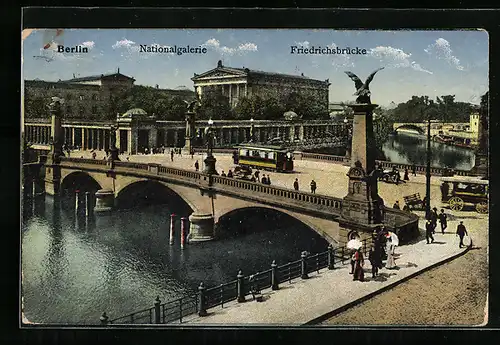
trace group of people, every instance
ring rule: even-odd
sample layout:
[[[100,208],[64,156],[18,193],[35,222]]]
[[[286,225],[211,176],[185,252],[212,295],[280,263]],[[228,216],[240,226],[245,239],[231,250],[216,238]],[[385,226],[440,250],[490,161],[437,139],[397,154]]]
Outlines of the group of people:
[[[386,259],[385,268],[388,269],[395,269],[397,266],[395,262],[395,250],[396,246],[391,237],[386,237],[387,232],[382,232],[375,241],[374,245],[369,252],[368,259],[371,265],[372,278],[376,278],[379,274],[379,270],[384,267],[383,260]],[[351,270],[348,274],[353,274],[353,281],[364,281],[364,256],[362,251],[362,247],[355,250],[351,257]]]
[[[310,187],[311,193],[315,194],[317,187],[317,185],[315,180],[312,180],[310,183]],[[299,183],[298,178],[296,178],[293,184],[294,190],[299,191]]]

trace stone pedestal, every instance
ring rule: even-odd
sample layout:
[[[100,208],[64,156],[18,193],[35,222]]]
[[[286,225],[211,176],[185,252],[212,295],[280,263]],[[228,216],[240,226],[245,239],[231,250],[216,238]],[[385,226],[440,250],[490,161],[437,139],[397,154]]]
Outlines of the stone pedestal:
[[[99,212],[108,212],[112,210],[114,206],[115,197],[113,191],[109,189],[102,189],[95,193],[96,201],[94,212],[98,213]]]
[[[208,175],[218,175],[218,174],[215,167],[216,161],[215,157],[212,156],[214,155],[209,155],[205,158],[204,163],[205,161],[205,168],[203,172]]]
[[[477,175],[483,177],[488,177],[488,156],[480,153],[476,153],[475,160],[475,164],[473,168],[472,167],[472,172]]]
[[[351,167],[348,173],[349,181],[348,193],[344,198],[342,204],[341,217],[339,218],[340,232],[339,245],[345,245],[349,239],[349,234],[356,232],[361,240],[365,238],[371,238],[373,232],[382,222],[382,218],[383,201],[378,194],[378,190],[377,179],[374,175],[375,169],[375,152],[376,150],[373,131],[372,112],[378,105],[373,104],[356,104],[350,105],[354,111],[352,144],[351,145]]]
[[[189,243],[213,240],[215,236],[214,231],[214,219],[212,214],[201,214],[193,213],[189,218],[190,223],[190,227],[188,239]]]

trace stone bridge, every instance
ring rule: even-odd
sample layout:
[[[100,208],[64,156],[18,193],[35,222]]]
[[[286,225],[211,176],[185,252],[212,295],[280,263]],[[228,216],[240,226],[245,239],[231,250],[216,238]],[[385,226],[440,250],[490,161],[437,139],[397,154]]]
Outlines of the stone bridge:
[[[135,197],[135,190],[150,190],[153,194],[163,193],[169,201],[190,211],[190,240],[194,241],[211,239],[218,235],[216,229],[220,220],[233,216],[239,211],[251,209],[268,209],[290,216],[308,227],[336,246],[347,241],[339,233],[338,218],[341,212],[342,198],[314,194],[237,179],[205,174],[198,172],[173,168],[150,163],[148,164],[116,161],[112,168],[109,162],[104,160],[73,158],[61,158],[61,163],[46,165],[45,190],[48,195],[57,195],[77,191],[85,185],[92,186],[91,190],[96,191],[96,212],[104,205],[111,209],[115,207],[119,208],[130,199]],[[385,208],[384,222],[387,228],[400,233],[406,228],[415,226],[415,216],[402,211]]]
[[[441,122],[431,121],[431,135],[437,135],[441,130],[443,133],[451,130],[464,130],[471,124],[467,123],[445,123]],[[415,123],[393,123],[393,130],[396,132],[400,130],[411,130],[416,131],[420,134],[426,134],[427,128],[427,122],[419,122]]]

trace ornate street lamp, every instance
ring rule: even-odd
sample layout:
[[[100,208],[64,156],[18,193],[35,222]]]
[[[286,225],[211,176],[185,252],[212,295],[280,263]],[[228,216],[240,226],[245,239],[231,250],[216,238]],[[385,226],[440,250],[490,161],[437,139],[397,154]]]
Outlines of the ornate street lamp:
[[[218,175],[218,174],[215,168],[216,159],[213,156],[213,144],[214,138],[213,129],[212,127],[214,123],[212,119],[208,119],[208,127],[205,128],[205,133],[207,140],[207,156],[204,161],[205,163],[205,168],[204,173],[208,175]]]

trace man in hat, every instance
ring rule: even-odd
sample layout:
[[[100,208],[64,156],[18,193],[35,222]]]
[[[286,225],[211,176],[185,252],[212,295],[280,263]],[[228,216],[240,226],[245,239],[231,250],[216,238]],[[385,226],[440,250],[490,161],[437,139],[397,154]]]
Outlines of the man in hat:
[[[400,207],[399,202],[397,199],[393,206],[394,209],[398,209],[399,211]]]
[[[456,231],[457,237],[458,235],[460,239],[459,248],[462,248],[462,246],[465,246],[463,242],[463,240],[464,236],[468,236],[468,234],[466,228],[463,224],[463,221],[460,221],[460,223],[457,227],[457,233]]]
[[[425,227],[426,229],[426,238],[427,244],[434,242],[434,239],[432,235],[433,233],[433,229],[431,219],[427,219]],[[429,239],[431,239],[431,242],[429,242]]]
[[[444,209],[441,209],[441,213],[439,215],[439,219],[441,226],[442,234],[444,234],[445,230],[447,227],[447,216],[444,211]]]
[[[438,216],[437,212],[437,208],[435,207],[434,207],[430,214],[431,224],[432,222],[432,228],[433,228],[432,232],[435,233],[435,229],[437,226]]]

